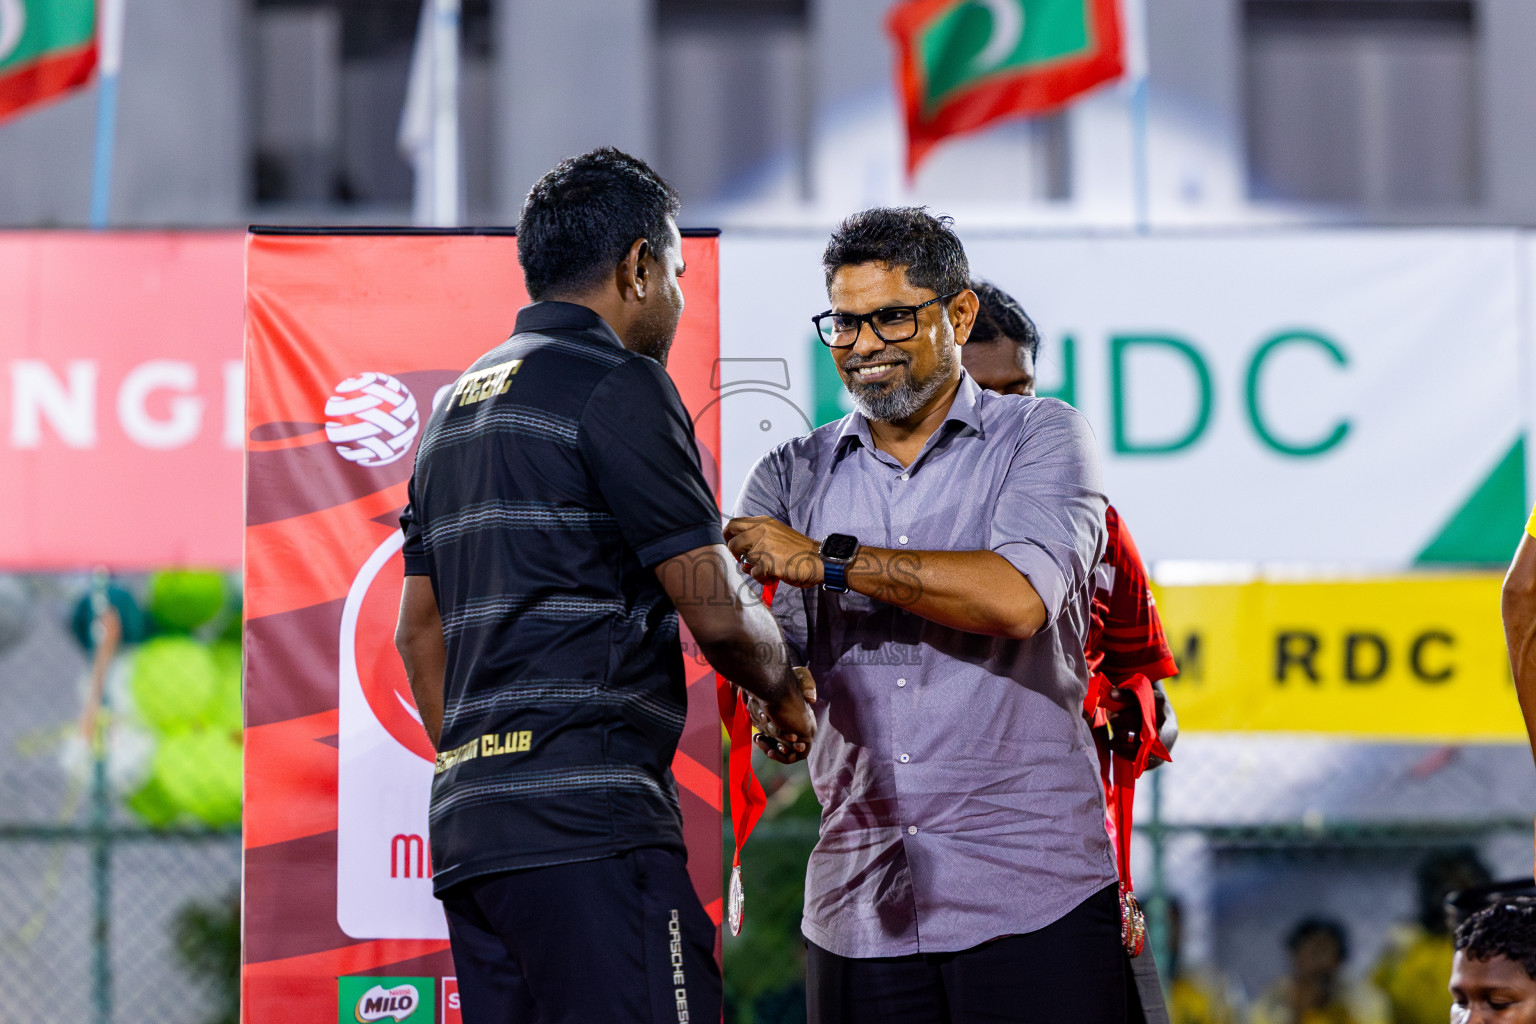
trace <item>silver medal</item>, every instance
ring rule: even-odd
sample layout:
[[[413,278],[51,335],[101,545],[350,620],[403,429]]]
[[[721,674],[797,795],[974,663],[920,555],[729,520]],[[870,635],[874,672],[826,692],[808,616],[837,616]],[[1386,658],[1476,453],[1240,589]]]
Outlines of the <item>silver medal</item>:
[[[739,935],[743,919],[744,903],[744,893],[741,881],[741,872],[739,866],[733,866],[730,877],[727,906],[729,927],[733,937]]]

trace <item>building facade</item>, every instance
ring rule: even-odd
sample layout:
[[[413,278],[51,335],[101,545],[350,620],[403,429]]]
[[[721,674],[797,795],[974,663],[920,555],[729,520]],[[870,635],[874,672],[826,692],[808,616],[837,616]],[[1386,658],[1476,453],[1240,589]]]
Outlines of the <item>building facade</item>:
[[[684,192],[688,222],[740,226],[821,225],[869,203],[916,202],[996,226],[1061,228],[1275,223],[1533,223],[1536,214],[1536,78],[1536,7],[1527,0],[1125,0],[1140,46],[1132,63],[1148,68],[1145,164],[1136,160],[1136,109],[1128,85],[1108,85],[1060,114],[1009,123],[942,145],[909,182],[884,0],[463,0],[461,116],[465,206],[471,223],[511,223],[528,186],[559,158],[601,143],[646,156]],[[254,222],[408,223],[413,174],[395,143],[421,5],[415,0],[129,0],[112,211],[114,226],[228,226]],[[0,226],[81,226],[88,216],[96,94],[91,89],[0,126]],[[1145,208],[1138,207],[1138,167],[1145,166]]]

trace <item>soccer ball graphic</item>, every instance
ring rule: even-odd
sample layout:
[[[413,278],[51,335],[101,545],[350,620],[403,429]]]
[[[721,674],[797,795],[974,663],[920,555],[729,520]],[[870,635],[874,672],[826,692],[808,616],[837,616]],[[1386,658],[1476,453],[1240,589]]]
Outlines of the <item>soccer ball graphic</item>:
[[[408,388],[396,378],[382,373],[367,372],[343,381],[336,386],[325,407],[327,437],[343,458],[363,466],[380,467],[397,461],[407,453],[419,430],[420,420],[417,402]]]

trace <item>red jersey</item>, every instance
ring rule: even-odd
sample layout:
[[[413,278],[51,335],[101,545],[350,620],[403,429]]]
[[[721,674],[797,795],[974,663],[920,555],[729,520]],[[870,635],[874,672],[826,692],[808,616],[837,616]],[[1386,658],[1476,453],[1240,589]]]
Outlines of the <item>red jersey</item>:
[[[1106,509],[1107,544],[1105,554],[1094,570],[1090,628],[1085,648],[1090,673],[1101,672],[1116,684],[1140,672],[1153,682],[1178,674],[1136,544],[1113,506]]]

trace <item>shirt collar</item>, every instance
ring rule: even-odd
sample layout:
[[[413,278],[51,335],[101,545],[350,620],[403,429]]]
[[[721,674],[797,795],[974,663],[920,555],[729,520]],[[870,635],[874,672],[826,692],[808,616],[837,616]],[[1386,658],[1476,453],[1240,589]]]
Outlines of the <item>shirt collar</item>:
[[[982,433],[982,390],[962,367],[959,386],[944,421],[935,433],[935,437],[941,434],[949,423],[959,423],[978,434]],[[862,412],[856,409],[843,419],[834,447],[839,450],[851,440],[856,440],[866,448],[874,448],[869,422]]]
[[[593,310],[583,305],[559,301],[543,301],[533,303],[520,309],[516,317],[515,333],[538,332],[553,330],[587,331],[593,340],[599,340],[623,349],[623,344],[608,323]]]

